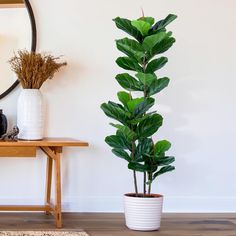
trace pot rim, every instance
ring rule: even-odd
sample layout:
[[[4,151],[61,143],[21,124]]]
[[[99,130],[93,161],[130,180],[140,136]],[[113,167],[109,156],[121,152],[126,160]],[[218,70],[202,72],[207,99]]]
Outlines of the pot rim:
[[[149,199],[154,198],[163,198],[164,196],[160,194],[152,194],[154,193],[149,194],[145,194],[144,197],[143,196],[143,194],[139,193],[137,197],[135,193],[126,193],[125,195],[124,193],[124,197],[134,198],[144,198],[146,199],[151,198]]]

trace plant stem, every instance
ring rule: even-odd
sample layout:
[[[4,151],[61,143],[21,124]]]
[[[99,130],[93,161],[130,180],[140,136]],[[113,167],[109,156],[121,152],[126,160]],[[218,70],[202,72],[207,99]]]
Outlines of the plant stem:
[[[145,197],[146,191],[146,172],[144,172],[144,176],[143,189],[143,197]]]
[[[146,193],[146,179],[147,175],[146,177],[146,172],[144,172],[143,185],[143,197],[145,197]],[[143,71],[145,74],[146,67],[146,63],[145,58],[144,56],[143,62],[142,69],[143,67]],[[144,97],[146,100],[147,96],[147,88],[145,84],[144,89]],[[145,112],[144,115],[146,114]],[[144,17],[144,14],[143,15]]]
[[[134,180],[135,192],[136,196],[138,196],[138,192],[137,179],[136,172],[134,169],[133,174]],[[134,151],[135,145],[134,147],[135,144],[133,140],[132,142],[132,160],[134,160],[134,155],[135,149]]]
[[[148,194],[150,195],[151,194],[151,190],[153,178],[152,179],[153,173],[153,171],[150,171],[148,174],[149,185],[148,190]],[[151,138],[152,142],[153,150],[153,154],[155,157],[155,144],[153,140],[153,138]],[[151,162],[153,161],[152,159]]]
[[[149,196],[151,193],[151,184],[149,184],[148,191]]]
[[[134,181],[135,190],[136,198],[138,196],[138,192],[137,181],[136,171],[134,169],[133,173]]]
[[[150,172],[148,173],[149,181],[148,193],[150,196],[151,192],[152,178],[152,172]]]

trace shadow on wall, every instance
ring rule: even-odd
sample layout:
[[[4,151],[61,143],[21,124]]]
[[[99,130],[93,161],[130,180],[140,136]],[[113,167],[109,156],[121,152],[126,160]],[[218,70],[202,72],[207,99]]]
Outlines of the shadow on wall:
[[[194,187],[192,187],[199,184],[199,171],[194,164],[197,161],[193,153],[201,149],[202,141],[199,137],[199,135],[195,135],[192,129],[193,125],[191,119],[191,117],[200,112],[204,112],[204,109],[207,109],[206,104],[199,102],[195,96],[199,91],[199,81],[186,76],[180,79],[179,79],[174,75],[168,88],[160,96],[160,101],[156,108],[156,110],[164,117],[164,122],[159,134],[164,139],[169,139],[172,144],[172,148],[169,154],[176,156],[176,163],[175,161],[176,170],[170,174],[162,177],[164,181],[160,181],[158,184],[161,189],[165,188],[164,192],[168,193],[171,190],[167,187],[173,185],[173,179],[174,179],[178,188],[171,192],[171,194],[182,195],[188,194],[188,188],[186,184],[186,175],[191,181],[191,192]],[[171,105],[168,107],[162,106],[163,103]]]

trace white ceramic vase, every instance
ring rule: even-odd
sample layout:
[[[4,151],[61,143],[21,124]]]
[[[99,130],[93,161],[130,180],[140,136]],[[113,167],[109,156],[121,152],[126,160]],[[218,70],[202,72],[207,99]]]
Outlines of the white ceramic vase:
[[[124,204],[125,214],[126,226],[129,228],[133,230],[146,231],[151,231],[158,230],[160,227],[162,210],[163,202],[163,197],[164,196],[155,194],[151,195],[154,197],[136,197],[132,194],[128,194],[124,195]]]
[[[17,112],[17,125],[20,131],[18,138],[24,140],[39,140],[43,139],[44,127],[44,105],[42,95],[39,89],[23,89],[20,94],[19,99],[18,97]]]

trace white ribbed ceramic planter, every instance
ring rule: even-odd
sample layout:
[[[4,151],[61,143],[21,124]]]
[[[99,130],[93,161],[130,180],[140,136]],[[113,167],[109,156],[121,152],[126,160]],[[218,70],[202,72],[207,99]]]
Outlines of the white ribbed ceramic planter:
[[[149,231],[158,230],[160,227],[161,218],[163,201],[163,197],[162,195],[152,194],[153,197],[144,197],[146,198],[140,197],[136,197],[135,198],[133,194],[126,194],[125,193],[124,198],[125,218],[127,227],[133,230],[145,231]]]
[[[43,99],[40,90],[36,89],[23,89],[20,94],[19,99],[18,97],[17,112],[17,125],[19,128],[20,132],[18,136],[19,139],[28,140],[40,140],[43,138],[44,124],[44,108]]]

